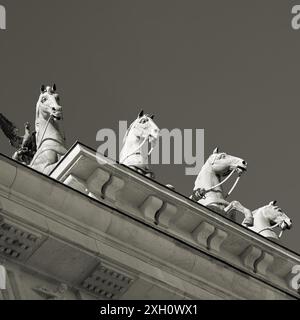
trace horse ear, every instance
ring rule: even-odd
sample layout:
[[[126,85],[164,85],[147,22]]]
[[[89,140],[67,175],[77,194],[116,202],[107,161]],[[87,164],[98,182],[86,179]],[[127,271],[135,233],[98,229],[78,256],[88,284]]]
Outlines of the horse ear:
[[[138,116],[138,118],[140,118],[144,115],[144,111],[142,110],[141,110]]]
[[[56,84],[54,83],[52,87],[52,91],[55,92],[56,90]]]
[[[153,114],[149,117],[153,120],[155,116]]]
[[[213,154],[218,154],[219,153],[219,149],[220,148],[216,147],[213,152]]]
[[[276,200],[272,201],[268,204],[274,206],[278,203],[277,202]]]
[[[44,93],[46,88],[45,89],[45,85],[41,85],[41,88],[40,89],[41,93]]]

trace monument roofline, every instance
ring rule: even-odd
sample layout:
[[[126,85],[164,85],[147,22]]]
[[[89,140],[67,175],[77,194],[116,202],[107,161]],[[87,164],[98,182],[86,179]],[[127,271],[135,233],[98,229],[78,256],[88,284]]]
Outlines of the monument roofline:
[[[57,165],[50,174],[50,178],[60,181],[62,180],[58,179],[59,172],[59,168],[60,164],[64,162],[65,157],[67,157],[75,148],[79,146],[83,150],[85,150],[102,160],[105,164],[110,165],[116,167],[120,170],[125,169],[121,172],[126,172],[126,174],[131,174],[137,178],[141,181],[148,183],[151,185],[161,188],[161,191],[173,196],[173,197],[186,203],[194,208],[196,207],[200,210],[205,210],[205,212],[210,212],[214,215],[220,216],[222,220],[227,221],[231,225],[235,226],[243,232],[245,232],[251,235],[255,238],[265,243],[269,243],[270,245],[278,248],[278,250],[283,250],[295,255],[300,258],[300,254],[293,250],[285,246],[279,242],[269,239],[254,231],[248,228],[244,227],[239,223],[232,220],[228,217],[220,214],[212,209],[192,200],[188,197],[174,189],[170,189],[169,187],[158,181],[139,173],[135,170],[129,167],[119,164],[119,162],[100,154],[94,149],[85,144],[78,140],[69,148],[69,149],[64,158],[61,159],[57,164]]]
[[[115,263],[119,264],[117,268],[125,268],[129,278],[135,279],[135,271],[157,282],[179,292],[178,294],[192,298],[230,297],[235,298],[299,298],[298,294],[290,285],[291,272],[293,267],[300,264],[300,256],[284,247],[267,239],[170,189],[142,175],[99,154],[83,144],[76,142],[55,168],[49,177],[0,154],[0,215],[2,219],[21,226],[40,236],[32,255],[22,255],[18,262],[25,266],[54,276],[55,272],[41,261],[43,246],[54,239],[68,243],[73,248],[63,254],[67,257],[72,250],[79,250],[84,257],[85,264],[92,258],[97,266],[100,257],[106,264]],[[71,276],[60,268],[56,273],[58,278],[64,280],[70,286],[78,285],[76,272]],[[248,288],[245,293],[236,283]],[[88,263],[84,270],[90,271],[91,267]],[[20,209],[14,209],[13,203]]]

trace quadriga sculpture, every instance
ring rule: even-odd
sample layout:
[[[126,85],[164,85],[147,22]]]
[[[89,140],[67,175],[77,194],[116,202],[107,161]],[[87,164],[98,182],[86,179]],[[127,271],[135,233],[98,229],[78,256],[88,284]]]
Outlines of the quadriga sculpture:
[[[136,120],[131,124],[126,133],[123,140],[123,145],[122,149],[120,153],[120,163],[130,167],[145,175],[149,177],[154,178],[154,173],[150,169],[149,164],[149,158],[159,136],[159,129],[153,120],[154,116],[146,114],[141,110]],[[150,152],[144,147],[148,146],[149,142],[151,146]]]
[[[218,211],[219,212],[227,215],[234,219],[236,213],[242,213],[245,217],[242,224],[246,226],[253,226],[253,216],[251,211],[243,206],[237,201],[228,202],[226,199],[231,193],[236,185],[242,173],[246,171],[247,167],[247,163],[242,159],[229,155],[223,152],[219,152],[218,148],[216,148],[211,156],[207,160],[196,179],[193,192],[191,199],[203,205]],[[223,189],[223,185],[235,172],[238,173],[238,177],[231,190],[226,195]]]
[[[37,150],[30,164],[30,167],[45,174],[49,175],[60,159],[67,151],[65,145],[65,137],[62,129],[63,113],[62,106],[58,103],[60,102],[58,93],[56,91],[55,83],[52,87],[42,85],[40,95],[36,107],[36,118],[35,122],[36,140]]]

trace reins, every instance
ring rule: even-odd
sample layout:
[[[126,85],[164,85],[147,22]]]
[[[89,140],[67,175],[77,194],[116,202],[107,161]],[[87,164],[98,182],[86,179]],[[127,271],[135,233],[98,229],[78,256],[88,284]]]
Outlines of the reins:
[[[144,145],[149,138],[150,136],[150,134],[148,134],[144,139],[140,145],[135,149],[135,151],[126,156],[123,160],[122,158],[122,162],[123,162],[127,159],[133,155],[137,154],[138,152]],[[148,153],[148,156],[150,156],[154,148],[152,147]]]
[[[37,150],[39,149],[43,141],[43,139],[49,124],[53,116],[53,114],[50,114],[49,119],[48,119],[45,127],[43,133],[42,137],[38,146],[37,145]],[[33,161],[32,162],[31,164],[30,162],[30,166],[32,166],[35,162],[38,157],[34,157]]]
[[[43,141],[43,139],[47,129],[50,122],[53,117],[53,114],[50,114],[49,119],[48,119],[44,130],[43,133],[42,137],[38,146],[37,148],[38,150],[41,145]]]
[[[229,180],[234,173],[239,171],[239,169],[237,168],[233,169],[230,174],[222,181],[216,185],[208,189],[200,188],[194,190],[193,194],[193,198],[198,198],[198,200],[197,201],[201,199],[205,199],[206,198],[206,194],[212,191],[215,191],[216,188],[222,185]],[[230,190],[225,197],[225,199],[230,196],[231,193],[233,192],[237,185],[241,177],[241,173],[240,173]]]
[[[267,230],[271,231],[280,225],[282,222],[279,222],[274,225],[275,226],[266,227],[259,231],[258,234],[262,233],[263,231],[267,231]],[[283,230],[282,229],[278,237],[279,238],[281,238],[282,234],[283,234]]]
[[[142,142],[135,150],[135,151],[126,156],[123,160],[122,158],[122,162],[123,162],[131,156],[135,154],[137,154],[137,153],[143,146],[149,137],[149,136],[150,135],[146,136]]]
[[[53,114],[50,114],[50,115],[46,123],[41,139],[39,145],[37,146],[37,150],[38,150],[43,142],[43,139],[45,135],[48,128],[50,122],[53,117],[54,117]],[[32,166],[35,162],[38,157],[35,157],[30,165]],[[63,132],[63,139],[65,142],[65,136]]]

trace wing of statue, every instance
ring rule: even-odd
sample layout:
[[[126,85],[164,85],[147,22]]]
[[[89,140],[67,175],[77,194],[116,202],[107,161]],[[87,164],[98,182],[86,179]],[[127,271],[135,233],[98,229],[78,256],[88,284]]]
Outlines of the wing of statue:
[[[5,135],[9,140],[10,144],[14,147],[18,149],[21,147],[23,141],[23,137],[19,136],[18,132],[18,128],[10,121],[4,116],[0,113],[0,126],[2,130]]]
[[[33,155],[34,155],[37,150],[36,141],[36,132],[32,132],[30,135],[30,136],[26,142],[24,143],[24,147],[28,147],[28,149],[33,157]]]

